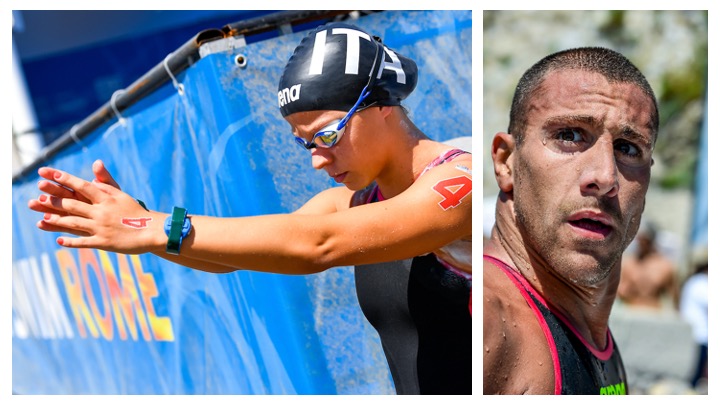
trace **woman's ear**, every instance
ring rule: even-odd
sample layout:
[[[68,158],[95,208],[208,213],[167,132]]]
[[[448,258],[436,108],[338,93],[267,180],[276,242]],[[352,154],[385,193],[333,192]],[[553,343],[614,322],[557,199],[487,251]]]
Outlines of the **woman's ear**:
[[[501,191],[505,193],[511,193],[513,189],[513,178],[512,163],[516,144],[514,135],[503,132],[499,132],[493,137],[491,148],[491,154],[497,183]]]
[[[393,106],[379,106],[377,110],[378,110],[384,119],[388,117],[392,112],[393,110]]]

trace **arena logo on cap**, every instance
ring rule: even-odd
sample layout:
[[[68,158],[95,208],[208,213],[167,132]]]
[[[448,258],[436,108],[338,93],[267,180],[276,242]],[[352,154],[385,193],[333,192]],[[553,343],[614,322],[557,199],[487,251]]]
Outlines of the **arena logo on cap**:
[[[298,100],[300,97],[301,84],[297,84],[288,88],[284,88],[278,92],[278,97],[279,107],[282,107],[291,102]]]

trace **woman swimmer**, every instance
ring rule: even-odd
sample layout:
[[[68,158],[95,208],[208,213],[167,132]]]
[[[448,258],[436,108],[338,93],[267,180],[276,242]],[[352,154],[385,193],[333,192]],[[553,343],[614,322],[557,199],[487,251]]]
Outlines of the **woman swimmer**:
[[[92,164],[96,180],[89,182],[65,172],[47,167],[39,169],[41,197],[28,203],[31,209],[45,214],[37,226],[41,230],[75,235],[58,237],[57,243],[67,248],[94,248],[128,254],[151,253],[178,264],[204,271],[221,273],[243,269],[289,274],[310,274],[338,266],[355,265],[356,288],[362,309],[379,334],[398,394],[471,394],[471,317],[472,163],[470,154],[431,140],[414,125],[400,104],[415,88],[418,75],[416,64],[354,25],[334,22],[317,28],[301,41],[286,65],[279,84],[278,99],[282,116],[290,123],[296,142],[311,153],[313,168],[322,170],[343,186],[321,192],[291,214],[233,218],[191,215],[177,206],[171,214],[149,210],[121,190],[100,160]]]

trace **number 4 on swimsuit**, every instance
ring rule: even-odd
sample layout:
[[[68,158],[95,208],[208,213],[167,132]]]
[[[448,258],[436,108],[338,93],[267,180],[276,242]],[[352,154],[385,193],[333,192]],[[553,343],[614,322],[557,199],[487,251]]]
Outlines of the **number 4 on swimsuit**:
[[[440,194],[444,199],[438,203],[443,210],[448,210],[449,208],[453,208],[459,205],[466,196],[472,192],[472,179],[464,175],[443,180],[438,182],[433,188],[433,190]]]

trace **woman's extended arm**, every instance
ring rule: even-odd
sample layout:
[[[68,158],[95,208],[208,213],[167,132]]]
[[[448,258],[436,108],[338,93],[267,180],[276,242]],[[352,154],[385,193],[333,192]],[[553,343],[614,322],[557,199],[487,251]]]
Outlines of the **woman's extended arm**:
[[[233,218],[223,218],[191,215],[193,228],[182,244],[179,258],[236,269],[247,269],[288,274],[309,274],[337,266],[390,261],[428,253],[454,240],[471,234],[471,181],[469,173],[460,171],[452,165],[443,165],[427,173],[403,193],[389,200],[326,214],[288,214]],[[57,243],[70,248],[88,247],[124,253],[154,253],[173,260],[164,252],[167,238],[162,225],[169,214],[144,210],[133,198],[117,189],[102,183],[91,183],[61,171],[44,167],[40,175],[72,190],[83,198],[67,198],[55,197],[32,201],[33,209],[46,212],[44,219],[37,224],[41,230],[72,233],[78,237],[59,237]]]

